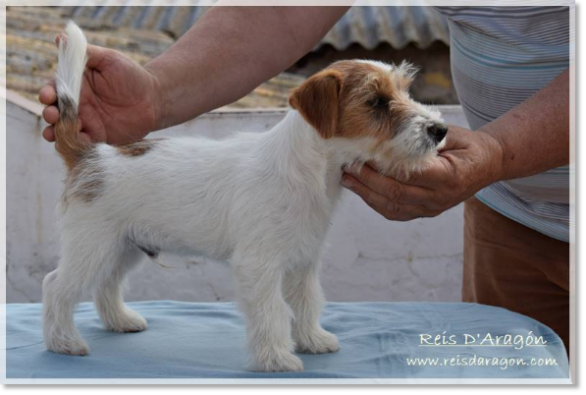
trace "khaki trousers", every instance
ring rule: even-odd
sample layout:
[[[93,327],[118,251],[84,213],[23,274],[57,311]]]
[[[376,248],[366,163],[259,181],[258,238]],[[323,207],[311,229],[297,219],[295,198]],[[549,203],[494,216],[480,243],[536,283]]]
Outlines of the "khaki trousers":
[[[474,198],[465,201],[463,301],[503,307],[538,320],[556,332],[569,350],[569,244],[553,239],[503,216]]]

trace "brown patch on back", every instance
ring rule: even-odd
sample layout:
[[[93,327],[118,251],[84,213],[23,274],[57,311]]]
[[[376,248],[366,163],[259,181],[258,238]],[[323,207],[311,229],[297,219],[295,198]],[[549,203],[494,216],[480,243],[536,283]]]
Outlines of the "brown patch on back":
[[[68,166],[66,185],[63,199],[65,203],[72,198],[86,203],[90,203],[102,193],[104,186],[104,170],[100,168],[98,159],[99,159],[98,153],[95,147],[91,147],[81,153],[75,159],[71,167]],[[115,147],[120,154],[131,157],[137,157],[145,154],[155,146],[158,139],[148,139],[133,143]]]
[[[64,201],[67,202],[68,198],[78,199],[86,203],[90,203],[102,192],[104,180],[102,171],[97,165],[97,150],[93,149],[86,152],[83,158],[77,161],[76,165],[68,171],[64,195]]]
[[[151,150],[156,144],[157,139],[146,139],[137,142],[119,146],[115,147],[119,153],[126,156],[134,157],[141,156],[145,154]]]
[[[79,189],[77,189],[69,196],[77,198],[86,203],[91,203],[95,198],[99,196],[101,192],[101,188],[103,184],[103,180],[93,180],[80,184]]]

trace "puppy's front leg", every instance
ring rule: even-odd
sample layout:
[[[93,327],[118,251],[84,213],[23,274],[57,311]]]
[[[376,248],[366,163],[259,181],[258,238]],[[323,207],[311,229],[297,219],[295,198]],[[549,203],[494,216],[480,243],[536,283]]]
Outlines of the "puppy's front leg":
[[[296,344],[297,351],[301,352],[317,354],[334,352],[339,349],[338,341],[336,336],[322,328],[319,321],[323,305],[325,301],[319,280],[318,274],[319,270],[319,262],[314,264],[308,264],[304,266],[295,268],[286,274],[284,279],[283,286],[285,298],[293,310],[295,317],[292,333]]]
[[[282,266],[277,262],[268,260],[261,254],[243,256],[239,254],[234,256],[233,263],[238,295],[238,301],[246,317],[248,342],[253,354],[252,365],[252,370],[269,372],[286,371],[303,371],[303,362],[293,354],[293,342],[291,338],[291,326],[292,314],[291,310],[283,298],[281,289],[282,275]]]

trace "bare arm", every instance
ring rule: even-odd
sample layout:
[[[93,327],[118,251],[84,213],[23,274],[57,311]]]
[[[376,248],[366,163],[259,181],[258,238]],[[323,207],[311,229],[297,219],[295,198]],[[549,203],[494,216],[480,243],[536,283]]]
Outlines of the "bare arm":
[[[145,66],[160,80],[161,100],[158,128],[181,123],[203,113],[232,102],[244,96],[260,84],[286,69],[312,49],[350,7],[213,7],[176,43],[164,53]]]
[[[142,67],[120,52],[92,45],[88,47],[88,62],[81,91],[79,115],[83,138],[115,144],[122,144],[139,140],[152,131],[178,124],[243,97],[257,86],[287,68],[312,49],[346,11],[350,7],[214,7],[207,12],[186,34],[161,55]],[[56,104],[56,93],[53,83],[48,83],[40,92],[39,100],[46,106],[42,116],[50,124],[42,133],[49,142],[54,140],[53,124],[57,121],[59,114]]]
[[[569,164],[569,70],[566,70],[538,93],[500,117],[480,129],[496,139],[501,144],[503,155],[499,180],[504,180],[528,176],[542,172],[552,168]]]
[[[450,126],[446,145],[434,166],[408,180],[399,180],[384,176],[366,166],[359,172],[351,169],[344,175],[343,184],[361,197],[376,210],[387,218],[395,220],[409,220],[420,217],[432,217],[458,204],[488,185],[498,181],[529,176],[569,163],[569,71],[566,70],[532,97],[474,133],[464,128]]]

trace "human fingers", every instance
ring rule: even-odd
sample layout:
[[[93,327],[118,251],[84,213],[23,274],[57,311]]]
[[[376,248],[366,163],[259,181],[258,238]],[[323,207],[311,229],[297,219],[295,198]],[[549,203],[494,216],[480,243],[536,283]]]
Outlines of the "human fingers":
[[[51,81],[42,87],[39,93],[39,97],[38,98],[40,103],[47,105],[54,105],[57,101],[57,93],[55,87],[55,82]]]
[[[391,201],[396,203],[415,204],[423,204],[428,203],[432,198],[432,192],[422,187],[404,184],[391,177],[381,174],[366,164],[359,169],[355,167],[349,167],[346,171],[377,194],[384,196]]]
[[[49,142],[54,142],[55,140],[55,136],[54,127],[52,126],[48,126],[43,130],[42,135],[45,140]]]
[[[48,106],[43,109],[42,114],[44,120],[48,123],[54,125],[52,124],[58,123],[57,122],[59,118],[59,111],[57,107],[53,106]]]

